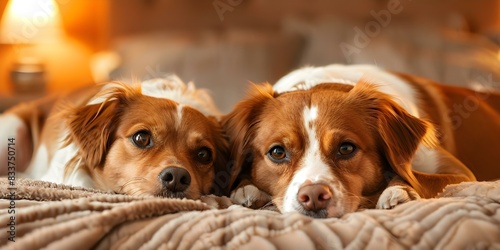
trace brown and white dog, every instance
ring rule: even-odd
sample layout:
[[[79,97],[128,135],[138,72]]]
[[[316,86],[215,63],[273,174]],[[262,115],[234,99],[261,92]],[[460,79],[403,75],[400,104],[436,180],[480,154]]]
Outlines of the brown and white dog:
[[[255,85],[247,98],[241,101],[223,120],[223,125],[230,139],[231,157],[235,164],[231,182],[238,187],[231,195],[234,202],[248,206],[271,199],[281,212],[297,212],[314,217],[338,217],[362,208],[378,208],[389,209],[400,203],[423,197],[433,197],[449,184],[476,180],[475,176],[466,166],[478,171],[482,179],[500,177],[499,163],[500,159],[500,95],[492,93],[480,95],[471,90],[440,85],[425,79],[389,72],[367,65],[330,65],[325,67],[308,67],[297,70],[280,79],[274,86],[267,84]],[[462,105],[474,106],[460,122],[453,121],[456,105]],[[238,174],[243,182],[235,182]]]
[[[9,137],[14,139],[17,152],[17,172],[27,168],[24,176],[36,179],[71,185],[96,188],[103,190],[138,196],[147,195],[197,199],[201,195],[210,193],[213,184],[216,168],[225,164],[228,152],[227,143],[216,117],[219,113],[211,98],[205,90],[196,89],[192,83],[184,84],[176,75],[165,78],[146,81],[140,84],[130,85],[119,83],[111,83],[82,90],[64,97],[51,97],[14,107],[0,116],[0,138],[6,143]],[[0,156],[3,163],[7,162],[6,155]],[[7,149],[2,147],[0,155],[6,153]],[[8,146],[4,142],[0,147]]]

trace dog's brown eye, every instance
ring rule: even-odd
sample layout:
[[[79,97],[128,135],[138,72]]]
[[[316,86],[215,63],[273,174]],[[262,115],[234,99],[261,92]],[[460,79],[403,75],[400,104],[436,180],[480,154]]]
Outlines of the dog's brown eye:
[[[280,163],[287,159],[286,158],[287,156],[286,151],[283,147],[279,146],[275,146],[271,148],[268,153],[268,157],[273,161],[277,163]]]
[[[351,144],[353,143],[346,142],[344,143],[342,143],[339,148],[338,153],[339,154],[343,156],[347,156],[353,153],[356,149],[355,145]]]
[[[132,135],[131,139],[134,145],[138,147],[143,149],[146,148],[151,147],[152,145],[151,135],[146,131],[140,131]]]
[[[197,155],[198,161],[202,163],[203,164],[207,164],[211,162],[212,158],[212,154],[211,150],[205,147],[202,147],[197,153]]]

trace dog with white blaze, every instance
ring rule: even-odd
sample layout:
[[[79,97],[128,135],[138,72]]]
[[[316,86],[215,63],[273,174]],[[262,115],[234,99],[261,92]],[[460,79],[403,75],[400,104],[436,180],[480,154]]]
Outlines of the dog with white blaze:
[[[496,167],[500,161],[500,94],[491,92],[486,99],[476,98],[478,108],[457,127],[450,117],[455,103],[477,96],[477,92],[468,89],[442,85],[419,77],[386,71],[373,66],[363,65],[331,65],[323,67],[308,67],[297,70],[283,77],[273,86],[267,83],[253,86],[248,96],[237,104],[233,111],[222,119],[223,126],[230,139],[231,159],[235,164],[231,181],[234,190],[231,197],[236,203],[254,207],[271,202],[282,212],[297,212],[316,218],[336,217],[365,208],[376,208],[389,209],[401,203],[416,199],[433,197],[449,184],[476,180],[475,174],[482,178],[500,178]]]

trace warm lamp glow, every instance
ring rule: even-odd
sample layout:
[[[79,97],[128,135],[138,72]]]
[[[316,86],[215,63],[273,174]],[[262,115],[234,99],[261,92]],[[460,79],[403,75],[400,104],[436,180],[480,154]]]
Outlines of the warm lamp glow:
[[[0,33],[0,43],[18,44],[47,43],[53,42],[61,38],[63,34],[62,22],[58,7],[54,0],[10,0],[7,5],[1,20]]]

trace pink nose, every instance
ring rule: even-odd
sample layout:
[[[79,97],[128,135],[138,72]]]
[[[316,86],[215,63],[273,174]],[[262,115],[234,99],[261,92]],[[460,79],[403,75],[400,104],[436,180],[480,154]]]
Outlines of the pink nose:
[[[298,201],[302,204],[303,208],[309,211],[318,211],[326,208],[329,201],[332,197],[332,194],[328,186],[321,184],[313,184],[311,185],[306,185],[301,187],[298,192]]]

